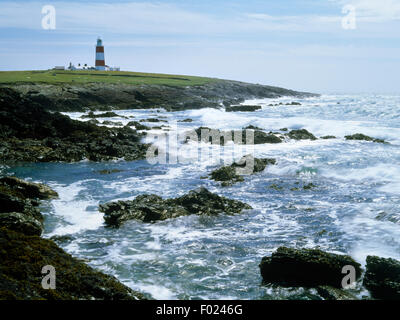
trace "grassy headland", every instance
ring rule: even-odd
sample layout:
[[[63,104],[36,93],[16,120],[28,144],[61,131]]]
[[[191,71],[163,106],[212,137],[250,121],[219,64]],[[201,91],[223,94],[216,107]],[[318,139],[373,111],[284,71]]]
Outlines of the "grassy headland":
[[[198,86],[213,82],[221,81],[217,79],[201,77],[178,75],[158,74],[121,71],[106,71],[84,70],[68,71],[70,70],[38,70],[36,71],[0,71],[0,84],[34,83],[51,84],[76,84],[99,83],[141,85],[145,84],[150,85],[189,86]]]
[[[99,71],[89,70],[71,71],[65,70],[45,70],[41,71],[0,71],[0,87],[12,88],[30,100],[42,105],[45,109],[55,111],[84,111],[89,110],[134,109],[163,108],[172,111],[191,109],[227,107],[243,102],[247,99],[264,98],[275,98],[283,96],[301,97],[312,96],[313,94],[295,91],[277,87],[253,84],[236,81],[181,75],[153,74],[148,73]]]

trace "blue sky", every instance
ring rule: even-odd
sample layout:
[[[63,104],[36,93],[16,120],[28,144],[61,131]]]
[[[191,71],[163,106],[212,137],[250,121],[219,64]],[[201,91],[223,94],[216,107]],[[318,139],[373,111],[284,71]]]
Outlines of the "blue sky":
[[[0,70],[16,70],[47,69],[57,65],[66,65],[70,62],[94,64],[94,48],[97,36],[102,36],[105,47],[106,63],[111,66],[119,66],[124,70],[197,75],[239,80],[323,93],[400,93],[399,83],[400,73],[400,0],[230,0],[201,0],[129,1],[125,0],[109,1],[6,1],[0,1]],[[43,30],[41,24],[43,16],[41,12],[44,5],[53,5],[56,10],[56,30]],[[350,5],[355,9],[356,29],[343,29],[342,20],[345,15],[342,10],[345,5]]]

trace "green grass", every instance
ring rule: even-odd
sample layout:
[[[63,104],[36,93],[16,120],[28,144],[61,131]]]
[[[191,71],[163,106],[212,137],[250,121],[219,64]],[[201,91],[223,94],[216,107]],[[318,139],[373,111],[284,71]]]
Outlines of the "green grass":
[[[0,71],[0,84],[34,83],[57,84],[63,84],[67,83],[72,84],[101,83],[111,83],[115,84],[119,83],[137,85],[145,84],[177,86],[190,86],[203,85],[212,82],[218,81],[219,79],[190,76],[158,74],[118,71],[105,71],[83,70],[76,71],[44,70],[38,71]]]

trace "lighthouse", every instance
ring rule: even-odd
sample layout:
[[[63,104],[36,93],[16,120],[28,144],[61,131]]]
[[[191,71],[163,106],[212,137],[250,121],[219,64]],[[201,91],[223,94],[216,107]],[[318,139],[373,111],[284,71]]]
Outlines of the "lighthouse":
[[[96,49],[96,53],[95,68],[98,70],[106,70],[105,60],[104,51],[104,47],[100,38],[98,38],[97,41]]]

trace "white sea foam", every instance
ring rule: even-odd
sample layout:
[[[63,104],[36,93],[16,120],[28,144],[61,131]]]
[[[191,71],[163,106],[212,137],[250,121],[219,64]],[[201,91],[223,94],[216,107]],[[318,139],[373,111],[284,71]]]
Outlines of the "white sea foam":
[[[97,211],[88,211],[86,207],[93,206],[97,206],[98,202],[94,199],[82,198],[79,197],[79,193],[86,188],[82,184],[88,180],[70,184],[67,186],[56,186],[55,189],[60,196],[60,198],[52,201],[53,213],[61,218],[62,222],[57,226],[49,236],[54,235],[59,235],[75,233],[82,230],[90,230],[99,228],[103,223],[102,214]]]

